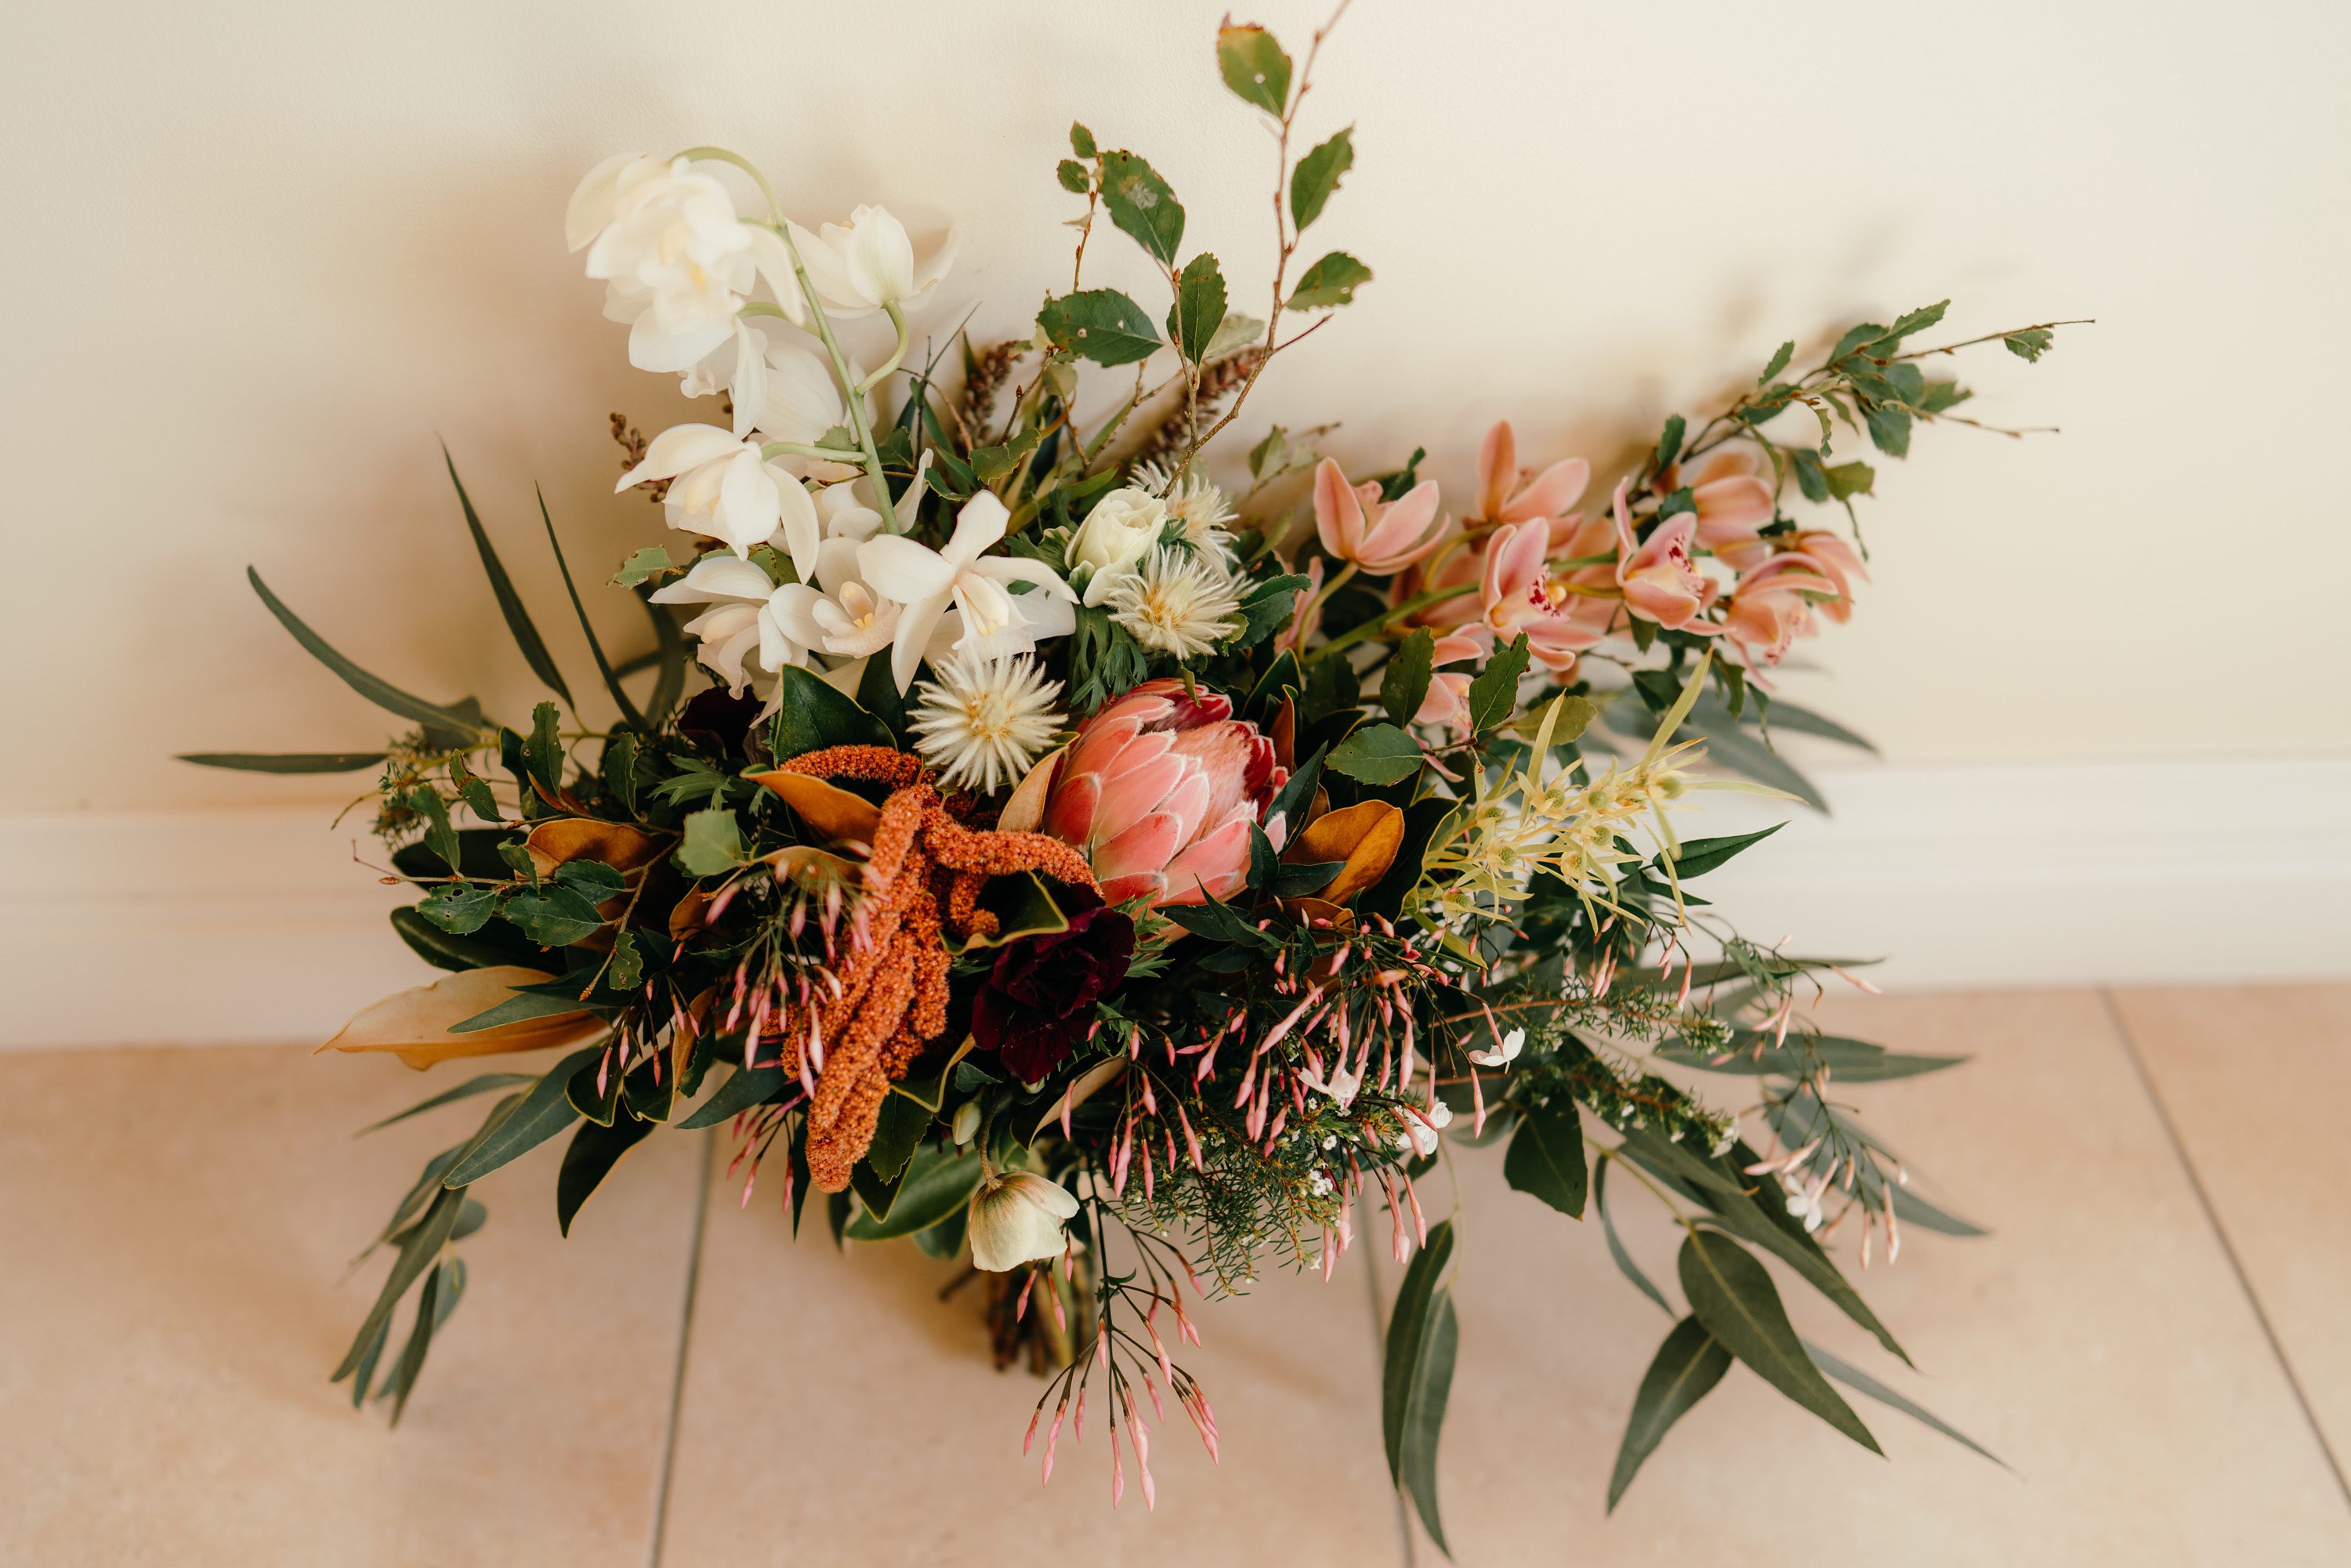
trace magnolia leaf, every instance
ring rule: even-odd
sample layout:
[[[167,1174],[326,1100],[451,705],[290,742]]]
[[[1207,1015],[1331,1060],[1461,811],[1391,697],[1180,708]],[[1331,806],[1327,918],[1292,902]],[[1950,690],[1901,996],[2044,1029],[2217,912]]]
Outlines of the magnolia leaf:
[[[851,842],[870,843],[879,824],[880,808],[852,792],[810,775],[777,770],[747,775],[747,779],[779,795],[810,831],[834,843]]]
[[[1322,814],[1290,839],[1280,858],[1287,865],[1340,862],[1333,875],[1315,890],[1323,901],[1337,905],[1379,882],[1395,861],[1405,837],[1405,812],[1386,800],[1372,800]]]
[[[846,1227],[845,1235],[851,1239],[879,1240],[914,1235],[943,1221],[966,1206],[983,1177],[983,1163],[977,1150],[951,1155],[934,1149],[919,1154],[906,1170],[885,1218],[862,1213]]]
[[[815,673],[798,666],[787,666],[778,673],[778,707],[771,731],[771,746],[775,758],[785,761],[810,752],[844,745],[874,745],[894,749],[894,739],[886,725]]]
[[[658,859],[663,846],[653,837],[632,826],[582,818],[558,818],[546,821],[533,828],[526,842],[527,851],[540,877],[549,876],[560,866],[575,862],[595,862],[626,873]]]
[[[514,966],[499,966],[454,973],[430,985],[397,993],[360,1011],[319,1051],[393,1053],[409,1067],[422,1070],[444,1060],[575,1045],[605,1030],[603,1019],[579,1009],[461,1033],[451,1031],[456,1026],[507,1000],[517,988],[548,979],[542,971]]]

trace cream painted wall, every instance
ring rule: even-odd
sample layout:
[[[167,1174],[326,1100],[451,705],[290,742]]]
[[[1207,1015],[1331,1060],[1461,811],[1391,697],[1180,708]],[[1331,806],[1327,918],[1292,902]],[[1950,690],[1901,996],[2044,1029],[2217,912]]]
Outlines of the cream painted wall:
[[[2340,276],[2351,238],[2351,8],[2335,3],[1656,4],[1360,0],[1325,53],[1313,129],[1356,122],[1361,163],[1315,236],[1366,257],[1378,281],[1266,384],[1243,427],[1343,419],[1333,449],[1368,467],[1426,442],[1441,479],[1461,482],[1485,422],[1508,413],[1531,455],[1592,455],[1754,367],[1782,338],[1952,294],[1956,336],[2046,316],[2098,316],[2036,370],[1995,350],[1974,362],[1984,417],[2066,428],[2030,443],[1936,431],[1880,482],[1875,589],[1800,685],[1912,763],[2351,752],[2351,707],[2339,695],[2335,599],[2318,588],[2342,523],[2325,446],[2351,335]],[[636,373],[559,236],[562,203],[580,172],[610,151],[724,141],[762,160],[804,219],[872,199],[965,225],[954,301],[982,300],[977,332],[1016,331],[1067,264],[1052,164],[1071,116],[1153,158],[1235,277],[1264,266],[1266,141],[1215,80],[1208,42],[1223,0],[1144,5],[711,0],[689,8],[603,4],[28,6],[11,27],[4,202],[10,606],[0,631],[12,698],[0,809],[125,808],[337,798],[342,783],[209,774],[163,760],[178,749],[364,747],[381,737],[379,716],[298,653],[245,589],[246,561],[364,664],[435,697],[477,689],[507,715],[530,701],[437,468],[444,434],[577,684],[590,673],[536,541],[529,486],[540,480],[587,576],[659,532],[652,507],[610,495],[609,409],[652,425],[681,412],[662,379]],[[1321,9],[1274,0],[1259,17],[1301,45]],[[611,594],[599,622],[633,647],[635,612]]]

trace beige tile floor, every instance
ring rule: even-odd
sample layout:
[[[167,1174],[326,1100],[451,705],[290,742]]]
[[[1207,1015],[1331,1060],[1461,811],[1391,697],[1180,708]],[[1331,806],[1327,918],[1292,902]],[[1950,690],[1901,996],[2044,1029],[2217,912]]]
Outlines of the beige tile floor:
[[[746,1211],[690,1136],[652,1142],[559,1241],[547,1213],[551,1151],[484,1183],[492,1221],[467,1247],[473,1282],[397,1435],[325,1382],[383,1267],[345,1268],[424,1157],[457,1136],[464,1109],[352,1142],[348,1133],[433,1086],[391,1065],[265,1050],[0,1054],[0,1563],[956,1563],[1003,1561],[1436,1563],[1386,1490],[1377,1434],[1375,1282],[1352,1256],[1332,1286],[1286,1279],[1207,1315],[1197,1365],[1219,1406],[1226,1462],[1210,1468],[1178,1423],[1155,1448],[1159,1511],[1109,1510],[1099,1436],[1064,1452],[1050,1490],[1018,1452],[1030,1383],[990,1371],[971,1307],[935,1297],[950,1270],[899,1245],[837,1254],[816,1234],[794,1245],[769,1187]],[[1842,1005],[1838,1023],[1907,1049],[1973,1052],[1979,1064],[1931,1081],[1854,1090],[1870,1121],[1951,1205],[1998,1227],[1984,1241],[1914,1236],[1898,1267],[1871,1269],[1864,1288],[1922,1369],[1897,1374],[1848,1326],[1791,1291],[1802,1327],[1998,1449],[2019,1474],[1999,1470],[1878,1405],[1858,1404],[1889,1454],[1879,1460],[1798,1414],[1740,1368],[1668,1438],[1611,1520],[1601,1507],[1615,1440],[1665,1318],[1616,1278],[1596,1237],[1503,1187],[1489,1158],[1462,1158],[1461,1364],[1441,1460],[1453,1545],[1463,1563],[2340,1563],[2351,1562],[2351,1501],[2332,1459],[2351,1447],[2351,1155],[2338,1128],[2351,1096],[2351,986],[1892,998]],[[1634,1252],[1669,1281],[1672,1239],[1634,1190],[1614,1195]]]

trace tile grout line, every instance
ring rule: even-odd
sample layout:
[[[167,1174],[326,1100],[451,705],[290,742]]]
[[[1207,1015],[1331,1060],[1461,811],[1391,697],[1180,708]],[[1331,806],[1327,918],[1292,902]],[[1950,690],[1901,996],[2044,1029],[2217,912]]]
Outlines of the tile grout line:
[[[2347,1506],[2351,1504],[2351,1482],[2313,1407],[2299,1377],[2223,1223],[2110,988],[2100,987],[2098,993],[2108,1019],[2117,1035],[2225,1258]]]
[[[1366,1248],[1363,1272],[1366,1281],[1366,1301],[1373,1331],[1374,1367],[1376,1382],[1384,1389],[1384,1330],[1382,1321],[1379,1285],[1370,1253]],[[1398,1536],[1402,1568],[1416,1568],[1416,1557],[1411,1526],[1402,1492],[1392,1486],[1391,1494]]]
[[[715,1129],[705,1135],[702,1157],[697,1164],[698,1177],[668,1412],[664,1431],[648,1551],[648,1568],[659,1568],[663,1558],[683,1399],[716,1141]]]

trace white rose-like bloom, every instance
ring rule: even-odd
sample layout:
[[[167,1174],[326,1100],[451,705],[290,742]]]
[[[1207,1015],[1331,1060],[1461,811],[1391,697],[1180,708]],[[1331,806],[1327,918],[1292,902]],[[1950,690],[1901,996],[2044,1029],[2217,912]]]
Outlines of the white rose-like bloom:
[[[1078,1212],[1079,1204],[1073,1195],[1043,1176],[1017,1171],[985,1176],[970,1203],[967,1230],[975,1268],[990,1272],[1005,1272],[1025,1262],[1058,1257],[1067,1245],[1062,1224]]]
[[[959,246],[959,235],[951,229],[935,252],[917,265],[913,245],[901,221],[879,205],[861,205],[852,212],[849,225],[824,224],[817,235],[791,223],[789,229],[810,283],[828,311],[836,318],[853,319],[871,315],[889,306],[907,307],[935,287],[950,269]]]
[[[1165,502],[1149,491],[1129,486],[1104,496],[1092,509],[1071,539],[1066,560],[1071,573],[1089,568],[1092,575],[1085,586],[1082,603],[1095,608],[1107,597],[1117,577],[1135,572],[1156,547],[1168,517]]]
[[[805,304],[780,235],[741,219],[725,185],[682,158],[668,162],[624,153],[596,166],[577,187],[566,214],[567,239],[572,251],[587,248],[586,273],[608,282],[607,317],[632,323],[630,362],[647,371],[687,371],[733,336],[737,314],[758,279],[766,279],[789,320],[805,320]]]
[[[684,424],[663,432],[649,444],[644,461],[621,476],[615,492],[652,480],[673,479],[664,502],[669,527],[723,540],[740,557],[781,533],[797,573],[806,580],[814,574],[820,534],[814,504],[797,476],[762,457],[758,443],[737,441],[730,432],[712,425]]]
[[[773,675],[787,664],[805,665],[809,648],[790,636],[772,610],[777,591],[760,566],[737,557],[715,553],[702,558],[682,579],[655,591],[650,598],[656,603],[702,603],[711,607],[684,626],[684,632],[697,639],[696,659],[726,681],[730,692],[737,695],[760,674]]]

